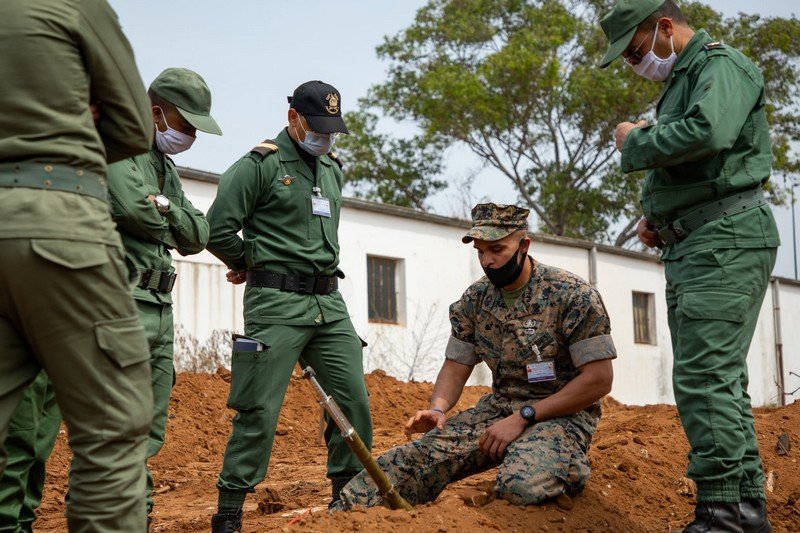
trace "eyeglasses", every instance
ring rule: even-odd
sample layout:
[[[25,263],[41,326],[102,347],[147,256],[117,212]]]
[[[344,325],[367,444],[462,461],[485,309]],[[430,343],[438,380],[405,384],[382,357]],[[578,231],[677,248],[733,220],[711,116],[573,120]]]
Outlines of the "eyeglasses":
[[[643,60],[642,56],[638,53],[643,44],[645,43],[649,36],[649,34],[644,37],[641,40],[634,50],[628,53],[624,60],[629,66],[633,66],[638,64]]]

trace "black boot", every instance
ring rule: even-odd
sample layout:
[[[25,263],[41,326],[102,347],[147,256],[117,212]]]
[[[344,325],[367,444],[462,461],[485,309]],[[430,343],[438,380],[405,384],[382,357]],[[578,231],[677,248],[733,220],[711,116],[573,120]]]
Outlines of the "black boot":
[[[773,529],[768,519],[767,514],[766,501],[755,498],[754,500],[745,500],[739,503],[739,507],[741,519],[741,523],[744,533],[773,533]]]
[[[241,508],[236,509],[232,508],[220,508],[216,514],[212,516],[211,524],[212,528],[211,529],[212,533],[240,533],[242,530],[242,515],[243,513]]]
[[[353,477],[331,478],[332,488],[332,500],[329,505],[329,509],[337,502],[340,500],[340,492],[347,484],[352,478]]]
[[[695,520],[684,529],[682,533],[742,533],[742,528],[738,503],[707,502],[697,504],[695,512]]]

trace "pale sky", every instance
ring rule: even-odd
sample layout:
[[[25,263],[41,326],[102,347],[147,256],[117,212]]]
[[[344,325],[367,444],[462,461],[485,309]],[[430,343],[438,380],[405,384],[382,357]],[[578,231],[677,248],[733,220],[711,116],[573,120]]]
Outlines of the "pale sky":
[[[355,110],[357,99],[365,95],[370,86],[383,81],[387,65],[376,58],[375,49],[386,35],[393,35],[410,25],[418,9],[427,2],[420,0],[358,0],[320,1],[235,0],[227,2],[216,0],[110,0],[133,47],[141,73],[146,85],[166,67],[187,67],[201,74],[210,86],[213,98],[212,113],[223,130],[223,137],[200,134],[191,150],[174,158],[178,164],[220,173],[264,138],[273,138],[286,123],[287,97],[299,83],[319,78],[336,86],[342,95],[343,111]],[[788,17],[800,11],[795,0],[707,0],[709,5],[731,17],[739,12]],[[472,192],[473,196],[513,204],[518,197],[509,183],[490,169],[478,173]],[[788,208],[775,210],[783,242],[775,274],[794,278],[791,242],[791,216]],[[464,150],[455,149],[448,152],[445,178],[452,182],[481,169],[480,161]],[[433,208],[441,214],[451,215],[459,204],[457,191],[450,190],[433,199]],[[382,120],[381,125],[388,133],[407,134],[409,127]]]

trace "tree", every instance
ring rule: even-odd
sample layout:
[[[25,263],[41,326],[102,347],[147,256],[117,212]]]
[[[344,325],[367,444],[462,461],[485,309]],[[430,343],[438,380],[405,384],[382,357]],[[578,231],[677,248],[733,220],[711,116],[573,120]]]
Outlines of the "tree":
[[[336,147],[346,167],[345,179],[355,196],[396,205],[426,210],[426,201],[430,195],[445,188],[447,183],[434,177],[441,173],[442,165],[441,153],[444,149],[441,144],[419,136],[408,139],[393,138],[376,132],[377,116],[367,111],[358,111],[345,114],[345,120],[351,134],[339,138]]]
[[[367,101],[394,119],[415,121],[422,129],[424,139],[436,139],[444,143],[462,143],[513,183],[522,202],[536,213],[542,232],[623,245],[633,237],[634,226],[641,213],[638,202],[642,173],[622,174],[613,141],[613,130],[618,122],[651,117],[662,86],[641,79],[620,61],[602,71],[597,65],[608,44],[597,23],[614,3],[609,0],[432,0],[418,11],[413,24],[378,47],[378,55],[389,62],[388,79],[371,90]],[[719,13],[696,1],[681,4],[694,27],[704,27],[752,57],[764,70],[770,94],[769,116],[772,121],[776,148],[775,167],[783,171],[798,167],[790,142],[798,140],[797,85],[800,26],[797,19],[763,19],[757,16],[744,16],[723,21]],[[625,226],[614,238],[611,231]]]

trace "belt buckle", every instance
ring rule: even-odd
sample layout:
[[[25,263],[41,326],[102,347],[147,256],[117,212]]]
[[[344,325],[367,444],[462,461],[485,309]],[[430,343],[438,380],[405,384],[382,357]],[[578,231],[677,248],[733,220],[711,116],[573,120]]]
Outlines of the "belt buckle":
[[[160,292],[169,292],[174,281],[173,274],[168,274],[164,272],[159,272],[159,279],[156,290]]]
[[[140,270],[139,279],[137,286],[141,288],[147,288],[153,273],[153,270],[147,269],[149,270],[145,270],[141,271]]]
[[[297,291],[304,293],[312,294],[314,289],[313,282],[309,287],[308,278],[304,276],[297,276]],[[313,279],[315,278],[310,278]]]

